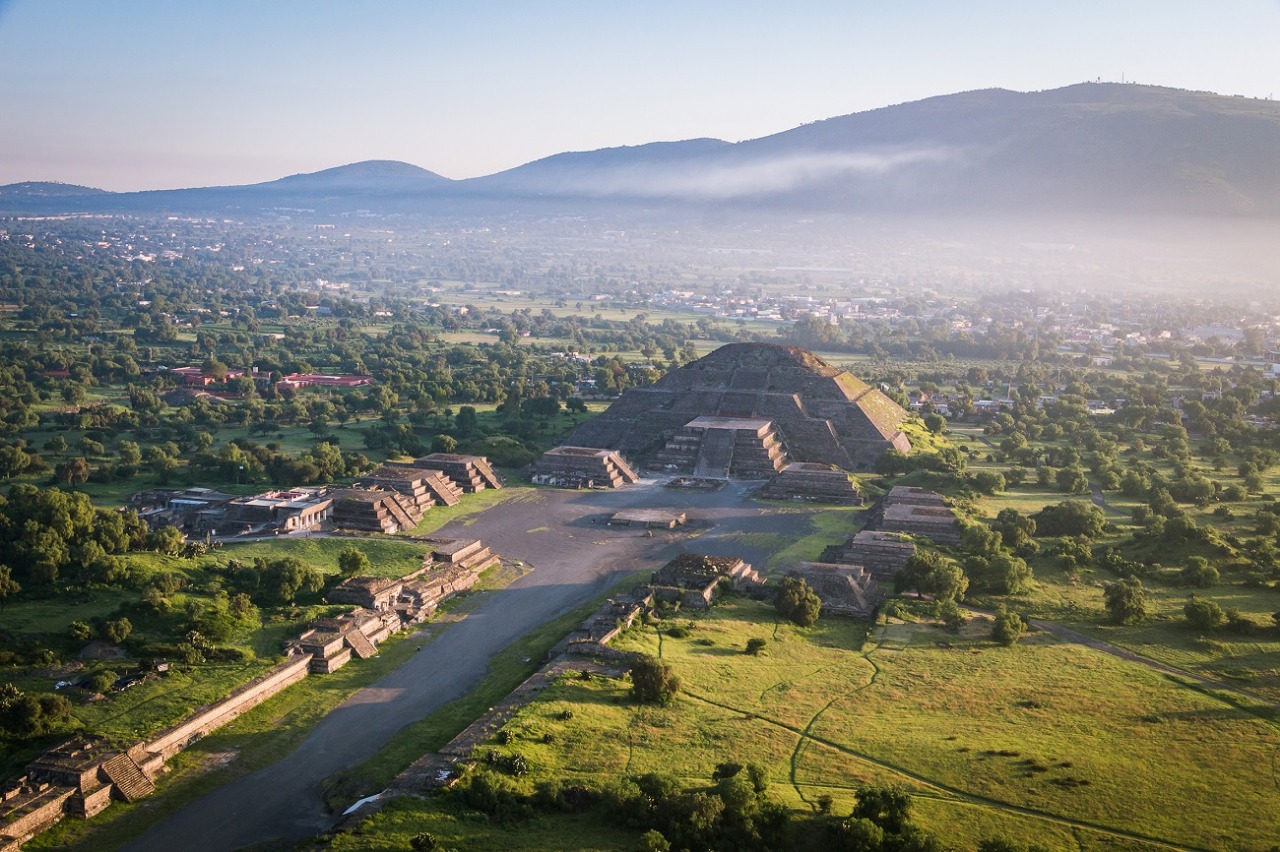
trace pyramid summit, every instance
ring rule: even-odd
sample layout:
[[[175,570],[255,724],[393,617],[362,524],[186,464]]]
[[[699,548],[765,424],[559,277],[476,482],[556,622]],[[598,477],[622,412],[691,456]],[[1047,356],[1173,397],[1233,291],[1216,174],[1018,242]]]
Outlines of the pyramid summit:
[[[718,430],[753,431],[764,444],[765,462],[777,470],[783,458],[768,448],[774,435],[790,460],[830,464],[849,470],[869,470],[882,453],[892,448],[908,453],[912,446],[899,427],[908,414],[887,396],[846,371],[799,347],[762,343],[728,344],[704,357],[671,372],[651,386],[626,390],[602,415],[581,425],[565,442],[571,445],[620,450],[643,461],[658,461],[671,468],[680,466],[676,458],[683,452],[697,468],[706,466],[710,433]],[[733,462],[728,458],[715,464],[727,473]]]

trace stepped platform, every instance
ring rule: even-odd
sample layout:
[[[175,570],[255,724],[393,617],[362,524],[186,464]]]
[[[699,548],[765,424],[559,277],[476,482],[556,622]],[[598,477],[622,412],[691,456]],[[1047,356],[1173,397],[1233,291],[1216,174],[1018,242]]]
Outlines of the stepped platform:
[[[863,618],[872,616],[884,595],[874,577],[862,565],[813,562],[802,562],[797,564],[790,574],[804,579],[822,601],[822,613]]]
[[[573,488],[615,488],[638,482],[638,476],[617,451],[585,447],[561,446],[548,451],[534,463],[531,479],[534,483]]]
[[[474,493],[487,489],[499,489],[504,487],[504,483],[493,469],[487,458],[480,456],[445,453],[433,453],[415,460],[414,467],[440,471],[464,493]]]
[[[696,417],[684,425],[655,456],[655,466],[667,471],[690,473],[698,479],[726,479],[730,477],[755,479],[771,477],[786,465],[786,451],[772,421],[767,419],[713,416]]]
[[[850,474],[831,465],[802,462],[793,462],[777,473],[756,495],[764,499],[791,500],[842,505],[860,505],[863,501],[855,480]]]
[[[875,525],[881,530],[922,536],[940,545],[958,545],[961,539],[957,522],[953,511],[940,494],[917,487],[895,486],[889,490],[878,508],[879,521]]]
[[[354,482],[354,487],[375,490],[393,490],[410,500],[421,515],[435,505],[453,506],[459,504],[463,491],[441,471],[433,469],[414,468],[398,465],[385,465]]]
[[[686,553],[673,559],[653,574],[650,585],[640,589],[640,597],[651,594],[658,599],[679,603],[683,606],[700,609],[709,607],[721,582],[728,581],[734,588],[761,587],[765,582],[749,563],[737,557],[711,556]]]
[[[351,488],[333,491],[332,523],[340,528],[392,534],[413,528],[421,521],[423,514],[412,500],[393,490]]]
[[[861,530],[841,544],[827,547],[821,555],[821,562],[861,566],[877,581],[892,582],[894,577],[916,551],[915,544],[894,533],[875,530]]]
[[[954,546],[960,544],[961,539],[955,516],[949,507],[938,508],[925,506],[907,505],[889,505],[884,508],[883,515],[879,525],[882,530],[923,536],[937,544]]]
[[[935,492],[917,486],[893,486],[882,500],[886,506],[895,505],[905,505],[935,508],[947,508],[944,498]]]

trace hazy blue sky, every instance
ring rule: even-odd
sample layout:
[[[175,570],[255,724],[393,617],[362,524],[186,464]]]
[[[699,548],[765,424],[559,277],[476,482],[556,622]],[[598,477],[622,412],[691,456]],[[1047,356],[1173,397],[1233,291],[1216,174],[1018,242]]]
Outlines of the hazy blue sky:
[[[1280,0],[1074,0],[1070,2],[925,0],[767,3],[748,0],[482,2],[262,0],[0,0],[0,181],[57,180],[121,190],[255,182],[366,159],[399,159],[457,178],[488,174],[558,152],[707,136],[737,141],[777,132],[810,121],[934,95],[978,88],[1045,89],[1102,77],[1260,97],[1280,94]]]

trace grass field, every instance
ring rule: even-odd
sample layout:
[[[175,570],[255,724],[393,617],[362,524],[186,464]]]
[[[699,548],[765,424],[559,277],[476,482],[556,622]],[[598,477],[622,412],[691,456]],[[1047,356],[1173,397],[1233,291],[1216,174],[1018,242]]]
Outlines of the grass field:
[[[836,812],[848,812],[858,783],[901,782],[912,790],[919,824],[964,849],[994,834],[1033,840],[1050,848],[1265,848],[1274,842],[1280,807],[1273,767],[1280,751],[1280,733],[1273,722],[1135,664],[1038,634],[1009,649],[987,641],[985,623],[972,623],[959,637],[927,624],[893,624],[870,631],[866,622],[825,619],[808,631],[776,622],[770,607],[734,598],[704,616],[674,619],[690,633],[679,640],[640,626],[623,635],[617,647],[662,655],[683,680],[682,692],[668,709],[635,706],[623,680],[564,678],[505,726],[516,736],[513,745],[492,747],[521,753],[532,767],[528,784],[543,778],[587,779],[599,785],[618,775],[657,772],[676,776],[687,786],[706,784],[717,762],[753,761],[766,767],[773,792],[790,806],[807,811],[823,793],[834,797]],[[379,819],[377,836],[344,836],[338,849],[395,848],[404,832],[428,830],[457,846],[481,848],[493,842],[492,829],[437,804],[399,806]],[[567,835],[559,848],[592,848],[599,827],[557,822]],[[759,658],[742,653],[746,640],[757,636],[770,643]]]

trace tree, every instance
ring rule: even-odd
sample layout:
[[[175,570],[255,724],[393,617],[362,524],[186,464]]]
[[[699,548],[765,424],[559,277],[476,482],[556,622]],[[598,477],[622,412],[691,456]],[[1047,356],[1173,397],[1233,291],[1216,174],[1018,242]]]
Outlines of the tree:
[[[1218,604],[1213,601],[1191,595],[1184,606],[1184,614],[1190,626],[1195,629],[1206,632],[1216,630],[1226,623],[1227,616]]]
[[[185,538],[179,530],[171,526],[164,526],[150,532],[146,537],[146,548],[165,555],[175,556],[181,552],[185,543]]]
[[[991,634],[992,639],[1003,646],[1011,646],[1017,643],[1025,631],[1026,624],[1020,615],[1001,607],[997,611],[993,624]]]
[[[991,527],[1001,534],[1003,546],[1012,550],[1031,544],[1037,530],[1036,521],[1030,517],[1024,515],[1014,508],[1005,508],[998,513]]]
[[[819,597],[807,584],[803,578],[791,576],[784,579],[775,600],[775,610],[783,617],[802,627],[809,627],[816,623],[820,613],[822,603]]]
[[[452,453],[457,449],[458,443],[456,439],[450,435],[446,434],[438,434],[433,437],[432,446],[432,451],[440,453]]]
[[[88,478],[90,470],[88,463],[82,456],[67,461],[59,462],[55,467],[54,477],[57,481],[66,483],[70,488],[74,488],[76,484],[85,482]]]
[[[745,653],[754,656],[758,656],[767,646],[767,640],[757,637],[753,637],[748,640],[746,644]]]
[[[132,631],[132,625],[128,618],[122,616],[120,619],[106,622],[103,627],[103,635],[105,639],[113,644],[119,644],[124,642],[128,638]]]
[[[1187,564],[1180,573],[1180,581],[1185,586],[1192,586],[1202,588],[1207,588],[1217,584],[1220,578],[1220,574],[1217,568],[1211,565],[1205,557],[1193,556],[1188,559]]]
[[[23,589],[17,581],[13,579],[11,569],[8,565],[0,564],[0,610],[2,610],[4,605],[8,598],[16,595]]]
[[[1010,595],[1021,594],[1029,590],[1034,576],[1032,570],[1025,560],[1005,552],[1000,552],[988,559],[979,557],[968,560],[967,567],[975,586],[992,593]]]
[[[473,406],[465,405],[459,409],[455,419],[455,428],[458,434],[464,438],[472,435],[478,431],[478,418],[476,409]]]
[[[427,832],[423,832],[416,835],[411,839],[410,844],[411,849],[415,852],[432,852],[439,848],[439,842],[435,836]]]
[[[657,658],[649,655],[643,655],[633,662],[630,671],[632,682],[632,693],[638,702],[648,704],[667,705],[673,700],[680,687],[680,680],[671,667]]]
[[[841,823],[837,831],[837,848],[842,852],[878,852],[884,848],[885,840],[885,830],[869,819],[860,817],[850,817]]]
[[[1136,624],[1145,619],[1147,611],[1147,596],[1141,581],[1134,576],[1123,580],[1107,584],[1104,588],[1104,599],[1106,608],[1115,623],[1126,625]]]
[[[1071,500],[1062,502],[1054,506],[1046,507],[1034,517],[1038,535],[1054,537],[1061,536],[1084,536],[1090,538],[1095,538],[1102,533],[1106,525],[1106,517],[1100,508],[1088,502]]]
[[[975,489],[981,493],[989,495],[1004,491],[1006,487],[1006,477],[999,472],[987,471],[979,471],[971,475]]]
[[[265,575],[263,579],[263,589],[279,603],[292,604],[300,591],[317,592],[324,586],[324,575],[313,566],[304,562],[296,557],[285,557],[271,561],[265,565]]]
[[[945,432],[947,424],[945,417],[936,413],[931,413],[924,416],[924,425],[932,434],[941,434]]]
[[[72,708],[70,701],[63,696],[50,694],[35,696],[26,694],[10,684],[4,684],[0,689],[0,729],[18,738],[24,739],[44,733],[64,722],[70,715]]]
[[[862,819],[869,820],[887,832],[896,834],[901,832],[908,822],[911,805],[910,795],[906,788],[900,785],[871,785],[857,788],[857,801],[850,816],[852,820]]]
[[[364,552],[350,545],[342,550],[338,557],[338,563],[342,576],[346,578],[361,576],[367,573],[371,569],[370,561]]]

